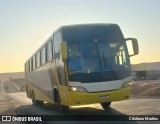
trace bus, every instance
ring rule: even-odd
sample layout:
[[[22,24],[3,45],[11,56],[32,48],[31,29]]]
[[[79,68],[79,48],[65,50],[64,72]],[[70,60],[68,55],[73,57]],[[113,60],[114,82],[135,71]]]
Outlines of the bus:
[[[76,25],[71,25],[63,26],[57,29],[33,54],[25,63],[25,71],[26,91],[27,97],[31,99],[34,105],[43,105],[44,102],[52,103],[56,104],[60,111],[67,112],[71,106],[77,106],[98,103],[100,103],[104,110],[107,110],[113,101],[117,101],[129,99],[131,94],[131,89],[132,81],[131,70],[130,57],[138,54],[139,52],[138,44],[137,39],[133,38],[124,38],[120,28],[117,24],[78,24]],[[127,46],[127,42],[131,43],[131,48],[133,49],[133,53],[130,55]]]

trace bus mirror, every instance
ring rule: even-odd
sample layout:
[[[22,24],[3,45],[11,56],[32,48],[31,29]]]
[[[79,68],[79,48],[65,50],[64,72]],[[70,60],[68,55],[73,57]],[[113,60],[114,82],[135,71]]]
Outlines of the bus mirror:
[[[67,43],[63,41],[61,43],[61,50],[62,60],[67,60]]]
[[[131,57],[135,55],[138,55],[139,51],[138,43],[137,39],[133,38],[127,38],[124,40],[128,41],[132,41],[130,42],[128,42],[127,45],[129,52],[129,56]],[[131,48],[133,52],[132,53],[131,55],[130,52]],[[129,45],[128,47],[128,43],[131,43],[130,47]]]

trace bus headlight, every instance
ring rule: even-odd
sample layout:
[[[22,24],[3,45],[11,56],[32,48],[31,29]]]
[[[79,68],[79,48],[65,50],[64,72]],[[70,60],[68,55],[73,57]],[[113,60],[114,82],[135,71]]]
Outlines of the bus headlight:
[[[69,89],[70,91],[81,92],[86,92],[85,88],[77,86],[70,86]]]
[[[124,88],[132,85],[132,81],[128,82],[125,82],[122,86],[122,88]]]

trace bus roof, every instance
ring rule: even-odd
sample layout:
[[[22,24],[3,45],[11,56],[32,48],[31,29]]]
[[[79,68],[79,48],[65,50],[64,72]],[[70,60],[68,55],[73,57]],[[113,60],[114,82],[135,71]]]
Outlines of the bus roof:
[[[120,27],[116,24],[110,23],[92,23],[90,24],[79,24],[67,25],[60,27],[63,31],[63,29],[72,28],[85,27],[103,27],[101,26],[106,27],[116,26]]]

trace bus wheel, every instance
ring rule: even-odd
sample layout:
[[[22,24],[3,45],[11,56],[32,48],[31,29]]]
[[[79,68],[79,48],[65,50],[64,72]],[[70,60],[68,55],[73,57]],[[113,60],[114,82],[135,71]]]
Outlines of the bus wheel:
[[[59,94],[58,92],[56,97],[58,97],[56,99],[59,111],[64,112],[62,113],[67,113],[69,110],[69,106],[61,105],[61,99]]]
[[[44,102],[44,101],[35,100],[35,96],[33,90],[32,92],[32,101],[33,105],[40,106],[42,106]]]
[[[106,102],[104,103],[100,103],[104,110],[108,110],[110,105],[111,105],[111,102]]]

